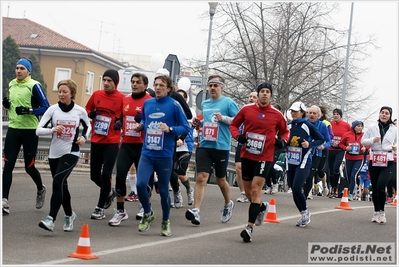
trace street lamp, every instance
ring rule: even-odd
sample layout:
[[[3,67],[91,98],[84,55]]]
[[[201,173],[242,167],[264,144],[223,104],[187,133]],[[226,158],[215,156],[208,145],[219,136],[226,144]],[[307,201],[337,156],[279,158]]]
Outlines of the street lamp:
[[[202,102],[206,100],[207,78],[208,79],[209,59],[210,50],[211,42],[212,26],[213,16],[215,15],[216,11],[216,7],[218,4],[218,2],[208,2],[209,6],[210,23],[209,26],[208,40],[207,51],[206,59],[205,74],[203,78],[203,84],[205,85],[202,94]]]
[[[345,105],[345,101],[347,82],[348,68],[349,58],[350,48],[351,38],[352,26],[353,12],[353,8],[354,4],[352,1],[351,6],[350,22],[349,26],[348,39],[346,54],[345,68],[343,84],[342,98],[341,105],[341,109],[344,113]]]

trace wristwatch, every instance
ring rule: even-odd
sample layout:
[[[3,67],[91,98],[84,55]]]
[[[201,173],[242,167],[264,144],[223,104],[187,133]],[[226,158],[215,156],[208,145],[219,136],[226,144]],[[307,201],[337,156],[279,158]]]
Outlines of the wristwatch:
[[[170,127],[169,128],[170,133],[174,130],[172,129],[174,128]]]

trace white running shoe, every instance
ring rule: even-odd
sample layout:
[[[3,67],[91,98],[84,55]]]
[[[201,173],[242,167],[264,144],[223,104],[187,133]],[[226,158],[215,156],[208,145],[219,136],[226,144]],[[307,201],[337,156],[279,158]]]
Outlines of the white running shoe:
[[[237,198],[237,202],[246,203],[244,202],[249,202],[248,198],[246,197],[245,193],[241,193],[239,197]]]
[[[223,209],[221,211],[222,213],[221,220],[223,223],[227,223],[231,218],[232,216],[232,212],[234,208],[235,205],[233,201],[231,199],[229,203],[230,204],[225,205]]]
[[[121,221],[128,219],[128,215],[126,211],[127,210],[123,210],[123,211],[115,209],[115,213],[113,217],[109,222],[108,224],[111,226],[116,226],[120,225]]]
[[[70,216],[64,215],[64,221],[63,230],[67,232],[69,232],[73,231],[73,224],[77,217],[76,213],[72,211],[72,215]]]

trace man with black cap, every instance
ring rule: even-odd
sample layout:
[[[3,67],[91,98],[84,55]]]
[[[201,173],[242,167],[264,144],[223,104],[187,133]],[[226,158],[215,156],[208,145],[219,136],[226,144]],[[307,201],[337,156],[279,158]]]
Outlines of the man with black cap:
[[[342,114],[343,114],[341,109],[337,108],[333,110],[333,120],[330,121],[334,135],[331,146],[328,149],[329,151],[327,160],[328,164],[330,186],[331,184],[330,197],[333,198],[338,197],[341,192],[338,192],[338,182],[340,175],[339,169],[343,159],[345,151],[339,147],[340,140],[341,140],[343,135],[347,132],[351,131],[351,127],[350,124],[342,120]]]
[[[378,123],[373,125],[366,130],[361,141],[364,146],[370,146],[370,156],[369,171],[373,192],[372,199],[374,207],[374,213],[371,221],[382,224],[386,222],[385,210],[384,210],[386,198],[385,188],[389,181],[396,165],[394,161],[394,153],[397,153],[397,128],[393,125],[392,118],[392,108],[384,105],[380,110]]]
[[[119,82],[119,75],[117,70],[109,69],[104,72],[102,80],[104,89],[95,91],[88,101],[85,107],[89,117],[92,119],[91,151],[90,152],[90,178],[100,189],[100,193],[97,205],[94,212],[91,216],[92,219],[105,219],[104,209],[107,209],[111,204],[116,194],[111,187],[112,172],[118,154],[120,141],[120,127],[115,126],[116,121],[121,117],[123,102],[125,95],[117,90],[117,86]]]
[[[38,141],[38,137],[36,134],[36,129],[39,123],[38,116],[43,115],[49,106],[48,100],[40,83],[31,78],[32,65],[31,61],[25,58],[21,58],[16,64],[15,72],[16,76],[9,84],[8,96],[4,97],[2,103],[5,109],[7,109],[9,118],[8,125],[8,129],[5,140],[4,149],[3,189],[2,204],[3,214],[9,214],[9,207],[8,203],[9,193],[12,182],[12,173],[22,144],[24,153],[25,170],[36,184],[37,191],[36,202],[36,208],[41,209],[45,200],[46,189],[42,182],[41,176],[35,165],[35,159],[37,151]]]
[[[258,100],[254,103],[246,105],[237,113],[230,125],[230,129],[232,137],[242,144],[240,155],[242,168],[242,177],[244,185],[245,193],[250,202],[248,216],[247,226],[241,231],[240,235],[244,242],[251,242],[254,225],[258,226],[263,224],[269,203],[267,202],[261,202],[261,194],[263,186],[271,168],[273,169],[275,145],[280,148],[284,147],[288,140],[289,136],[289,131],[287,126],[287,122],[282,113],[270,104],[272,96],[272,86],[268,83],[263,83],[258,86],[257,90]],[[277,130],[282,138],[276,140]],[[241,134],[239,128],[244,123],[243,131]]]

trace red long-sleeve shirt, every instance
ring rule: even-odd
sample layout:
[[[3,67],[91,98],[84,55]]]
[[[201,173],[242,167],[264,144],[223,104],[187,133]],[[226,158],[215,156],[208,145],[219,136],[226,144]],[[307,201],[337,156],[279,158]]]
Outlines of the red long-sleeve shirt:
[[[342,138],[345,133],[351,131],[351,126],[346,122],[342,120],[341,120],[338,122],[333,120],[331,121],[330,121],[332,128],[334,136],[334,138],[330,141],[332,141],[332,145],[327,149],[329,150],[340,150],[339,144]]]
[[[119,91],[115,89],[112,93],[107,93],[103,90],[98,90],[94,92],[86,104],[85,108],[88,113],[95,110],[97,111],[97,117],[94,119],[92,119],[92,130],[91,141],[92,143],[113,144],[120,144],[120,130],[114,130],[113,125],[115,124],[116,118],[120,117],[122,109],[124,94]]]
[[[345,158],[347,160],[362,160],[364,156],[362,150],[363,146],[364,147],[361,143],[362,138],[364,134],[363,132],[359,134],[354,134],[356,133],[352,130],[350,131],[345,133],[342,137],[339,144],[339,147],[345,151],[346,151]],[[349,152],[345,149],[349,146],[353,148]]]
[[[240,135],[239,128],[243,122],[244,124],[243,134],[248,139],[263,145],[263,151],[259,154],[255,154],[247,151],[247,144],[242,144],[241,152],[240,156],[243,158],[247,158],[251,160],[273,162],[274,158],[274,150],[275,140],[277,132],[280,134],[282,140],[283,140],[287,143],[289,136],[289,132],[286,120],[281,112],[273,107],[269,104],[263,108],[257,101],[256,103],[245,105],[236,115],[230,125],[230,130],[233,138],[238,139],[236,138]],[[250,133],[252,133],[252,137],[250,137]]]

